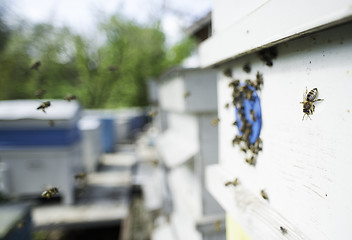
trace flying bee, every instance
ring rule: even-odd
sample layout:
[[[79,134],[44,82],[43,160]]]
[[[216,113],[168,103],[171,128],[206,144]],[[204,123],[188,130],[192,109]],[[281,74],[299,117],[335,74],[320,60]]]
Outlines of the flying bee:
[[[184,93],[184,97],[185,99],[189,97],[190,97],[191,93],[188,91]]]
[[[317,88],[313,88],[309,93],[306,87],[306,93],[303,99],[303,100],[304,101],[299,103],[303,104],[303,112],[304,114],[302,120],[303,121],[305,116],[307,115],[310,119],[309,115],[312,115],[315,109],[315,107],[314,102],[321,101],[325,100],[323,99],[316,99],[318,94],[318,90]]]
[[[212,120],[211,124],[214,126],[217,126],[220,121],[220,119],[218,118],[214,118],[216,119]]]
[[[76,98],[76,96],[72,94],[69,94],[65,96],[64,100],[67,100],[69,103],[71,100],[75,100]]]
[[[239,125],[238,124],[237,120],[236,122],[235,120],[232,125],[235,126]]]
[[[51,104],[51,102],[50,101],[46,101],[42,103],[37,109],[37,110],[41,109],[44,113],[46,113],[45,108],[48,108]]]
[[[229,103],[226,103],[225,106],[226,109],[230,108],[229,107]]]
[[[112,65],[108,67],[108,70],[112,72],[116,71],[119,69],[117,68],[119,67]]]
[[[47,198],[47,199],[51,198],[59,192],[58,188],[56,187],[51,187],[53,188],[49,188],[42,193],[41,196]]]
[[[149,112],[149,116],[153,118],[154,117],[158,114],[158,111],[156,110]]]
[[[40,61],[36,61],[35,63],[31,65],[30,69],[33,70],[38,70],[41,64],[41,62]]]
[[[74,175],[75,180],[82,180],[86,179],[87,175],[87,173],[83,172],[81,173],[75,174],[75,177]]]
[[[214,223],[214,228],[215,232],[219,232],[221,229],[221,221],[219,220]]]
[[[282,234],[286,234],[287,233],[287,229],[281,226],[280,225],[280,229]]]
[[[46,92],[46,90],[42,89],[40,89],[35,92],[35,96],[41,99],[44,95]]]
[[[261,195],[263,199],[268,200],[268,196],[266,192],[263,190],[261,190]]]

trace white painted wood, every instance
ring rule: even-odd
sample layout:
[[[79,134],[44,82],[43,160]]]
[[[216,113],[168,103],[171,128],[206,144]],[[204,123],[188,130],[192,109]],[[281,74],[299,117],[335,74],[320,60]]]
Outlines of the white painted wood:
[[[352,56],[352,22],[278,45],[278,58],[273,61],[273,67],[268,67],[261,62],[256,54],[250,54],[220,67],[218,77],[218,113],[221,120],[219,124],[219,165],[209,168],[207,172],[207,185],[212,194],[243,228],[252,239],[280,239],[282,236],[278,227],[282,225],[289,230],[285,237],[289,239],[350,239],[352,232],[350,225],[352,217],[352,190],[350,186],[352,176],[350,172],[352,161],[351,143],[352,129],[352,93]],[[231,89],[227,88],[230,80],[221,73],[227,66],[232,68],[234,77],[243,80],[248,78],[254,79],[257,71],[262,72],[264,79],[264,87],[260,94],[263,120],[261,136],[263,140],[263,151],[259,153],[256,167],[248,165],[238,147],[232,147],[232,140],[238,130],[232,125],[234,119],[234,109],[225,109],[224,105],[231,101]],[[309,90],[315,87],[319,89],[319,96],[325,100],[316,104],[316,110],[309,120],[302,121],[302,101],[306,86]],[[236,177],[240,180],[239,187],[224,187],[224,183]],[[252,69],[250,75],[241,70],[245,62],[250,62]],[[270,201],[263,200],[260,195],[262,188],[267,192]]]
[[[216,71],[209,69],[205,70],[196,68],[194,69],[180,69],[170,73],[164,77],[164,81],[161,83],[159,93],[160,105],[163,110],[179,112],[212,112],[216,111],[217,104],[216,87]]]
[[[54,186],[58,188],[60,193],[64,198],[64,204],[73,204],[74,174],[78,172],[78,169],[75,169],[75,163],[81,159],[81,145],[78,143],[71,147],[59,148],[47,148],[4,150],[1,151],[1,161],[5,163],[8,167],[9,185],[9,191],[13,196],[26,195],[31,195],[38,194],[38,197],[49,186]]]
[[[94,172],[98,164],[98,161],[102,153],[101,138],[101,126],[100,122],[96,119],[92,119],[88,117],[84,117],[78,122],[78,126],[82,134],[82,158],[84,166],[86,172]]]
[[[156,146],[162,159],[169,168],[172,168],[182,164],[186,161],[190,159],[197,154],[199,150],[198,127],[197,119],[194,115],[169,112],[168,116],[168,123],[169,129],[167,130],[158,137],[156,144]]]
[[[262,0],[250,1],[238,0],[234,1],[228,0],[219,0],[214,3],[213,15],[212,13],[214,25],[214,35],[202,43],[199,48],[200,62],[200,67],[206,67],[220,63],[255,50],[264,46],[268,46],[290,38],[294,38],[308,32],[315,31],[352,18],[352,8],[351,1],[347,0],[327,1],[312,0],[308,1],[301,0],[295,1],[269,0]]]

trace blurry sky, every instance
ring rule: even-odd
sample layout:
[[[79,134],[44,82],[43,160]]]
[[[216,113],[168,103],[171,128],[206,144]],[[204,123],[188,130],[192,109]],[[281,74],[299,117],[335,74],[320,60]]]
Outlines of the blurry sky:
[[[161,17],[163,30],[167,34],[168,42],[173,43],[180,39],[182,28],[188,26],[193,22],[203,16],[211,10],[212,0],[6,0],[12,13],[36,23],[43,22],[48,22],[56,26],[69,26],[78,33],[90,36],[94,36],[95,32],[95,22],[98,17],[107,16],[117,12],[121,13],[135,20],[140,23],[145,23],[152,19]]]

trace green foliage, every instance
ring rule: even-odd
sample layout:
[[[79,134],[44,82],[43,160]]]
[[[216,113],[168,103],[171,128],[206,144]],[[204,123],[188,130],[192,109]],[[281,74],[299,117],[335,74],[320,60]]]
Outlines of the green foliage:
[[[190,39],[185,39],[168,50],[165,46],[165,35],[157,27],[143,26],[119,17],[113,16],[100,24],[101,33],[107,38],[100,46],[94,45],[87,39],[81,36],[75,35],[67,28],[58,28],[48,24],[40,24],[32,26],[25,24],[11,30],[6,41],[6,46],[0,55],[0,99],[20,99],[35,98],[34,93],[41,88],[46,90],[45,98],[58,98],[62,99],[68,94],[74,94],[86,108],[110,108],[132,106],[142,106],[147,104],[146,82],[148,78],[157,76],[170,67],[181,63],[191,52],[194,48],[194,42]],[[42,64],[37,69],[31,69],[31,65],[38,61]]]

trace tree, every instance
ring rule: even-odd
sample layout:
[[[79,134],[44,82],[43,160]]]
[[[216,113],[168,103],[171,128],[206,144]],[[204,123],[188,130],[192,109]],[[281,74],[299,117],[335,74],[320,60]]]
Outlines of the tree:
[[[148,105],[146,87],[147,79],[158,76],[169,67],[179,64],[185,57],[189,55],[194,46],[193,42],[187,38],[169,49],[165,47],[165,35],[157,26],[141,25],[117,16],[113,16],[100,23],[100,29],[106,40],[99,46],[92,44],[90,40],[78,35],[73,34],[68,28],[58,28],[48,24],[42,24],[32,25],[24,23],[10,30],[9,37],[0,57],[0,82],[1,86],[0,99],[35,98],[34,93],[41,88],[46,90],[45,98],[61,98],[70,93],[76,95],[85,108],[110,108],[136,106],[143,106]],[[31,68],[32,63],[41,62]]]

